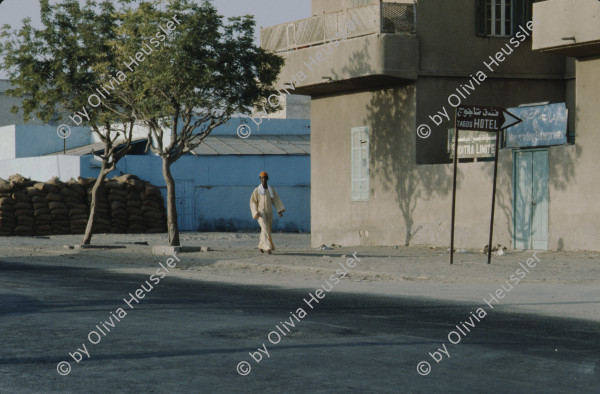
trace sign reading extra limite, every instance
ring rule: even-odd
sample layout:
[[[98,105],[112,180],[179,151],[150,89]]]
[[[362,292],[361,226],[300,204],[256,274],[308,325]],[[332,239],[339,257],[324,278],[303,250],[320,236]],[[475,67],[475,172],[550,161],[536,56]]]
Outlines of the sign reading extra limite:
[[[496,133],[494,140],[494,167],[493,180],[492,203],[488,255],[488,264],[491,264],[491,254],[494,222],[498,159],[499,141],[499,132],[523,121],[500,107],[465,105],[461,105],[456,108],[455,123],[456,134],[459,138],[454,138],[454,148],[453,163],[454,161],[451,224],[450,264],[453,264],[454,244],[454,232],[456,208],[456,197],[457,171],[459,152],[459,145],[461,130],[472,131],[487,131]]]
[[[472,130],[462,131],[459,133],[458,150],[458,158],[481,158],[494,157],[495,141],[496,137],[495,133]],[[454,143],[454,129],[448,129],[448,151],[451,159],[454,155],[453,151]]]

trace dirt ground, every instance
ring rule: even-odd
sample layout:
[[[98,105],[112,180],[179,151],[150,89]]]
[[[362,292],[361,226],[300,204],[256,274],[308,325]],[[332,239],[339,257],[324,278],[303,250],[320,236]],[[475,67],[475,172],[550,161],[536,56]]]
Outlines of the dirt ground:
[[[274,234],[274,241],[277,248],[272,255],[262,254],[257,249],[258,233],[185,233],[181,234],[182,245],[192,247],[210,247],[209,252],[178,253],[180,261],[169,275],[194,280],[310,289],[319,287],[355,253],[359,260],[353,268],[345,267],[349,272],[335,291],[346,292],[359,292],[452,300],[477,306],[492,298],[503,284],[505,297],[494,302],[495,309],[521,313],[534,313],[600,321],[600,252],[568,252],[542,251],[536,252],[507,250],[503,256],[492,256],[492,264],[487,265],[487,256],[474,249],[455,254],[454,265],[449,265],[449,248],[435,248],[420,246],[400,247],[345,247],[335,246],[328,250],[310,248],[310,234]],[[142,235],[131,235],[100,234],[93,237],[92,244],[114,247],[82,250],[65,248],[80,243],[82,236],[17,237],[0,237],[0,258],[5,261],[26,263],[34,261],[38,264],[64,265],[106,269],[124,273],[152,274],[167,257],[152,254],[152,245],[167,245],[166,234]]]

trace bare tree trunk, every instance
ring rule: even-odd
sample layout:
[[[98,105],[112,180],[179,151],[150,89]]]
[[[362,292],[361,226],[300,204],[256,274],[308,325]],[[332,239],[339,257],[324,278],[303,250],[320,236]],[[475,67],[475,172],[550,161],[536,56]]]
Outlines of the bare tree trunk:
[[[178,225],[178,221],[176,205],[175,183],[170,170],[171,163],[169,159],[163,156],[162,163],[163,176],[165,180],[167,188],[167,219],[169,243],[170,246],[180,246],[180,242]]]
[[[87,224],[85,233],[81,245],[89,245],[93,234],[93,229],[94,223],[96,216],[96,211],[97,199],[98,193],[104,181],[105,177],[105,172],[107,165],[106,161],[102,159],[102,166],[100,172],[92,189],[90,212]]]

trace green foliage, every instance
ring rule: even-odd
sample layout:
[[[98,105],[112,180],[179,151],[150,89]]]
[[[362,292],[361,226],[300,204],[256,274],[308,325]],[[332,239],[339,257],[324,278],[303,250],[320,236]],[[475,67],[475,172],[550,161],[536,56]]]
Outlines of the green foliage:
[[[35,116],[46,122],[63,120],[68,115],[89,107],[88,98],[106,80],[117,65],[115,54],[111,51],[112,43],[116,38],[116,30],[119,22],[115,8],[111,1],[103,1],[99,3],[89,0],[82,6],[75,0],[68,0],[52,6],[48,0],[40,0],[42,28],[38,29],[32,26],[30,19],[24,20],[21,28],[13,31],[10,26],[4,26],[1,33],[0,51],[4,57],[2,68],[6,70],[14,88],[6,92],[11,95],[24,98],[23,105],[25,121]],[[87,112],[90,117],[88,124],[92,127],[131,120],[126,108],[113,97],[107,97],[101,106]]]
[[[7,71],[14,88],[7,93],[24,98],[23,107],[26,120],[35,116],[46,122],[62,120],[79,112],[90,116],[86,123],[98,132],[98,125],[108,128],[113,124],[140,121],[148,125],[155,152],[172,162],[195,147],[216,127],[226,122],[235,114],[249,114],[253,107],[265,103],[268,96],[276,93],[273,87],[283,63],[283,59],[254,45],[254,19],[250,15],[224,20],[208,0],[198,4],[190,0],[148,1],[121,0],[117,2],[87,0],[83,6],[76,0],[67,0],[52,6],[48,0],[40,0],[42,28],[36,30],[27,19],[19,30],[13,30],[8,26],[2,28],[0,50],[5,59],[1,67]],[[95,107],[101,94],[102,104]]]
[[[226,23],[209,1],[199,4],[186,0],[170,0],[167,5],[160,1],[144,1],[136,8],[130,7],[120,16],[124,23],[118,28],[119,39],[115,41],[115,51],[123,65],[145,48],[147,52],[154,50],[128,72],[127,82],[129,87],[127,100],[136,110],[136,115],[150,127],[154,151],[171,162],[176,160],[199,144],[214,128],[226,122],[236,113],[250,113],[254,106],[266,100],[268,96],[276,92],[273,87],[283,63],[283,59],[254,45],[254,19],[250,16],[230,18]],[[155,48],[152,43],[161,33],[167,37]],[[163,134],[165,129],[169,131],[169,139]]]

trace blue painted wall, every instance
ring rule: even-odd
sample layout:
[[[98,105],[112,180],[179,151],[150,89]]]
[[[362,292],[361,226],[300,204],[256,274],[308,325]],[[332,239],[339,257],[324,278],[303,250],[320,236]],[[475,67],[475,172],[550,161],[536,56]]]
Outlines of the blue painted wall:
[[[40,156],[61,151],[62,151],[66,141],[66,149],[70,149],[92,143],[92,135],[89,127],[71,127],[71,135],[65,139],[59,137],[57,133],[57,127],[51,126],[17,125],[15,128],[15,153],[17,158]]]
[[[189,230],[214,231],[231,231],[243,229],[258,229],[258,223],[251,218],[249,206],[250,195],[259,182],[258,174],[262,171],[269,171],[270,182],[278,192],[287,210],[283,219],[274,218],[273,230],[310,232],[310,156],[247,155],[243,156],[201,156],[185,155],[171,167],[175,180],[190,180],[193,185],[190,197],[193,201],[190,208],[193,219]],[[56,135],[56,127],[46,126],[19,125],[3,128],[4,144],[14,145],[15,151],[2,162],[2,173],[5,178],[17,172],[41,182],[56,176],[65,181],[73,177],[96,177],[99,172],[99,164],[91,155],[77,156],[39,156],[62,150],[64,141]],[[264,119],[259,127],[249,118],[234,118],[229,123],[214,130],[211,135],[235,135],[239,124],[248,124],[252,129],[252,136],[269,135],[305,135],[310,133],[310,120]],[[152,154],[144,155],[130,155],[122,159],[109,177],[118,176],[120,172],[134,174],[165,190],[166,186],[162,174],[162,163],[160,158]],[[67,149],[88,144],[92,141],[89,128],[73,127],[71,136],[66,139]],[[14,160],[13,156],[28,158]]]
[[[260,182],[258,174],[262,171],[268,171],[271,183],[277,191],[287,210],[283,218],[274,217],[273,230],[291,232],[310,232],[310,156],[245,155],[241,156],[200,156],[186,155],[173,164],[171,170],[175,181],[188,180],[193,182],[193,221],[191,230],[208,231],[230,231],[252,229],[259,229],[257,222],[251,218],[249,203],[251,193]],[[310,135],[310,120],[270,119],[263,119],[259,127],[249,118],[234,118],[227,124],[215,129],[210,135],[237,135],[237,129],[240,124],[248,124],[252,130],[252,136],[269,135]],[[162,174],[162,160],[158,157],[151,154],[143,156],[127,156],[119,162],[116,170],[108,177],[119,175],[119,171],[134,174],[163,189],[164,196],[166,187]],[[96,176],[98,168],[87,168],[82,176]],[[178,198],[182,195],[176,190]]]
[[[237,129],[241,124],[245,124],[249,126],[251,130],[251,136],[271,135],[303,135],[310,134],[310,119],[281,119],[255,118],[245,117],[243,118],[233,118],[228,123],[217,128],[211,132],[211,135],[237,135]]]
[[[194,227],[189,230],[210,231],[232,231],[244,229],[258,229],[258,224],[251,217],[249,205],[250,196],[256,186],[260,183],[259,174],[262,170],[269,172],[270,182],[277,191],[287,210],[283,218],[274,218],[273,231],[298,232],[310,232],[310,156],[197,156],[187,155],[178,160],[171,168],[175,180],[192,180],[194,187],[193,203]],[[119,175],[119,171],[134,174],[164,189],[166,185],[162,176],[162,160],[155,156],[127,156],[118,163],[117,170],[108,176]],[[88,168],[83,176],[96,176],[99,170]]]

